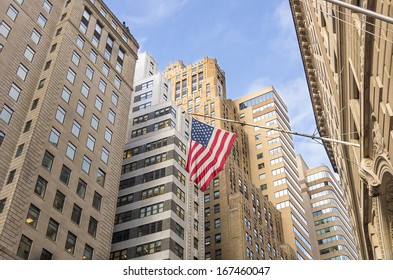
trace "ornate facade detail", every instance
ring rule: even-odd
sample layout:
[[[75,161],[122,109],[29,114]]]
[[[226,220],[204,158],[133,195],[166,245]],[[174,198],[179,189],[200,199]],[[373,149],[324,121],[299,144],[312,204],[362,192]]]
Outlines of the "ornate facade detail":
[[[374,197],[379,195],[379,187],[381,183],[381,182],[377,175],[374,171],[375,162],[373,159],[367,158],[363,158],[360,163],[359,175],[367,184],[370,196]]]
[[[390,250],[393,251],[393,180],[390,180],[390,181],[387,187],[387,193],[386,197],[387,207],[387,211],[386,216],[387,214],[387,220],[389,228],[390,238],[390,243],[391,247]]]
[[[372,225],[376,236],[376,240],[374,240],[371,236],[371,241],[375,243],[371,244],[374,246],[374,252],[377,252],[375,256],[378,259],[384,259],[386,258],[383,244],[382,239],[382,231],[381,224],[380,220],[381,214],[378,208],[377,198],[373,198],[372,201],[372,214],[373,212]]]
[[[374,122],[374,126],[372,131],[373,137],[373,158],[375,159],[380,155],[384,154],[385,153],[384,149],[383,138],[378,122]]]

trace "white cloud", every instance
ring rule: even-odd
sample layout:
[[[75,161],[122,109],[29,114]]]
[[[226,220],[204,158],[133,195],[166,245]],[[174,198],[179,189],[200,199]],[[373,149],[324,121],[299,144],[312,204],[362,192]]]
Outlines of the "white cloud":
[[[125,10],[138,11],[138,13],[130,14],[124,16],[128,24],[139,25],[148,25],[155,24],[158,22],[171,16],[183,8],[187,4],[188,0],[135,0],[131,1],[125,1],[124,5],[126,6]]]
[[[282,30],[291,31],[293,30],[293,21],[288,1],[282,1],[276,8],[273,13],[274,17],[278,19],[278,22]]]

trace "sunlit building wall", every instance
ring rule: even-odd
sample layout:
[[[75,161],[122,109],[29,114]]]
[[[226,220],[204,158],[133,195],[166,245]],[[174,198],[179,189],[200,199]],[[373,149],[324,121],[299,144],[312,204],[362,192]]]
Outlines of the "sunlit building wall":
[[[0,89],[0,152],[2,159],[0,165],[0,259],[14,258],[29,259],[108,259],[109,257],[124,144],[138,44],[129,31],[112,13],[102,1],[48,1],[6,0],[0,2]]]

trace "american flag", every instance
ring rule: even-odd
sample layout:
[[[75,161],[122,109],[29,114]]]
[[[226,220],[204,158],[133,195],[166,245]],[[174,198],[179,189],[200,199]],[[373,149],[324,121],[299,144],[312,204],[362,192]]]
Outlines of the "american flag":
[[[191,138],[186,170],[190,173],[190,179],[198,185],[201,191],[205,191],[211,181],[223,168],[236,138],[236,134],[224,130],[218,129],[192,118]]]

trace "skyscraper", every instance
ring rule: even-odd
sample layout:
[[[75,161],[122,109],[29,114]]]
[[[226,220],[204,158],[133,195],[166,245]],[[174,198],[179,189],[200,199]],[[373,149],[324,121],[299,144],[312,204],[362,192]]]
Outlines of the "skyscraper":
[[[2,157],[0,168],[0,258],[45,259],[105,259],[109,257],[124,143],[138,44],[129,31],[111,12],[102,0],[78,1],[47,1],[6,0],[0,3],[1,20],[0,25],[0,77],[2,94],[0,98],[0,149]]]
[[[315,227],[315,232],[320,259],[329,260],[354,260],[358,259],[358,250],[355,242],[352,228],[346,204],[344,200],[344,195],[343,190],[335,178],[334,175],[327,166],[320,166],[312,168],[308,167],[301,155],[297,155],[297,163],[299,168],[300,182],[302,187],[303,195],[309,198],[310,209],[309,213],[312,218],[313,225],[310,226],[311,229]]]
[[[393,149],[390,141],[392,137],[391,82],[392,71],[391,44],[393,40],[392,25],[382,18],[390,14],[392,1],[368,1],[364,0],[352,1],[340,1],[352,5],[352,9],[322,1],[309,1],[289,0],[291,7],[315,116],[320,135],[344,141],[349,144],[337,144],[327,141],[323,142],[334,170],[340,173],[340,182],[344,188],[344,193],[353,219],[355,236],[360,245],[360,254],[362,259],[393,259],[393,174],[392,161]],[[374,16],[365,10],[375,11]],[[383,17],[376,17],[379,13]]]
[[[124,153],[122,171],[113,239],[111,259],[204,259],[203,235],[203,197],[201,192],[195,191],[189,185],[188,175],[185,170],[187,142],[187,136],[189,132],[189,122],[171,99],[168,82],[157,70],[158,66],[153,57],[145,52],[139,55],[136,68],[135,79],[135,89],[131,107],[128,138]]]
[[[290,122],[288,117],[287,108],[283,101],[277,92],[273,87],[268,87],[234,100],[239,112],[240,121],[261,126],[262,127],[244,126],[248,140],[250,154],[249,159],[250,171],[253,183],[254,181],[262,192],[275,206],[281,213],[284,226],[284,238],[285,242],[295,249],[298,259],[313,259],[308,226],[309,222],[306,218],[299,182],[299,177],[293,141],[291,135],[287,133],[280,132],[276,129],[290,131]]]
[[[254,186],[249,173],[250,164],[247,134],[242,126],[228,122],[209,118],[216,117],[227,119],[239,120],[238,110],[233,101],[226,99],[225,73],[219,66],[216,59],[206,57],[199,62],[185,66],[182,61],[177,61],[167,66],[164,75],[170,80],[172,89],[172,97],[177,105],[181,105],[186,114],[199,114],[199,119],[213,126],[236,133],[237,137],[232,152],[220,174],[214,178],[210,186],[204,193],[205,259],[287,259],[296,258],[293,249],[283,242],[282,224],[281,215],[270,202],[263,197],[259,189]]]

